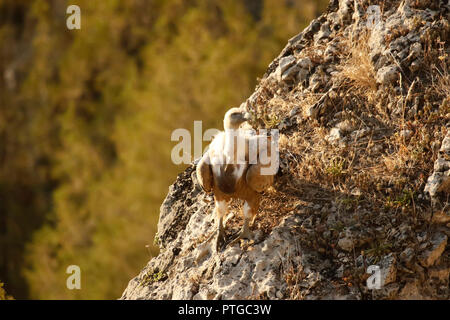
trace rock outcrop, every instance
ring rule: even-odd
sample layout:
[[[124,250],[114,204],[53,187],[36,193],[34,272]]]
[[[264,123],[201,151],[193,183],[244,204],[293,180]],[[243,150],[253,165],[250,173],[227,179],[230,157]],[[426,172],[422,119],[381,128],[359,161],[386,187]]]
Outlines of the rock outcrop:
[[[447,243],[450,232],[450,149],[449,66],[450,5],[445,1],[420,0],[408,1],[370,1],[333,0],[324,14],[291,40],[272,63],[255,91],[244,103],[255,116],[254,128],[278,128],[280,132],[280,168],[274,187],[266,193],[255,227],[255,238],[226,248],[223,252],[216,253],[210,240],[215,231],[212,196],[203,193],[196,180],[194,163],[178,176],[161,207],[157,239],[161,251],[128,285],[121,298],[126,299],[449,299],[450,250]],[[372,290],[366,286],[370,265],[379,266],[382,288]],[[239,202],[235,201],[226,228],[237,230],[240,223]]]

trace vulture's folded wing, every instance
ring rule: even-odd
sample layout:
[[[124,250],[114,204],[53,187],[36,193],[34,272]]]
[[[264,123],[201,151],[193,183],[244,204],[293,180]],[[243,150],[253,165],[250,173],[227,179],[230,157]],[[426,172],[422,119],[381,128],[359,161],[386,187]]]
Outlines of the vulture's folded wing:
[[[196,171],[197,179],[199,183],[206,193],[207,192],[211,192],[213,187],[213,178],[211,166],[208,152],[206,152],[200,160],[197,165]]]
[[[275,172],[271,172],[270,168],[274,165],[273,161],[278,161],[278,159],[273,159],[272,154],[272,148],[271,137],[264,136],[260,136],[248,137],[248,143],[249,145],[247,149],[249,153],[248,155],[249,167],[247,171],[246,178],[247,184],[254,190],[258,192],[262,192],[273,184]]]
[[[272,185],[274,180],[274,176],[272,175],[265,175],[261,174],[261,168],[267,165],[256,164],[249,166],[246,176],[246,180],[248,185],[254,190],[258,192],[262,192],[263,191]]]

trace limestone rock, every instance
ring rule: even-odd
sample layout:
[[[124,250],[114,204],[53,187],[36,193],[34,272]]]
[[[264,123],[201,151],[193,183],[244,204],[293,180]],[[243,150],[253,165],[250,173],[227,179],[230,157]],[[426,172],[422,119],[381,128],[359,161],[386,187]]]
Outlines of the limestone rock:
[[[297,64],[301,69],[305,69],[309,71],[313,68],[313,64],[310,58],[308,58],[310,57],[300,58]]]
[[[393,65],[391,65],[382,68],[378,70],[376,77],[376,81],[381,84],[386,85],[392,84],[397,80],[399,76],[397,67]]]
[[[381,276],[381,280],[382,286],[384,286],[389,284],[395,282],[396,278],[397,269],[396,268],[396,260],[395,256],[391,253],[383,258],[380,262]]]
[[[296,60],[294,56],[290,55],[291,56],[287,56],[280,59],[278,68],[277,69],[277,77],[279,81],[284,81],[287,79],[292,78],[298,70],[299,69],[295,66]],[[296,71],[294,70],[297,69]]]
[[[433,265],[440,256],[441,256],[445,249],[447,244],[447,235],[446,235],[442,233],[438,233],[434,235],[434,236],[431,240],[431,244],[430,242],[431,247],[420,255],[419,258],[420,263],[425,267],[429,267]]]
[[[397,296],[400,287],[398,283],[391,283],[385,286],[384,286],[379,289],[375,290],[374,289],[372,293],[374,299],[395,299]]]
[[[411,247],[407,248],[400,254],[400,259],[408,266],[410,266],[414,257],[414,251]]]
[[[420,291],[420,284],[418,280],[417,279],[413,279],[413,280],[408,281],[401,290],[399,296],[400,299],[409,300],[419,300],[423,299],[423,297]]]
[[[450,194],[450,129],[441,144],[441,147],[439,151],[438,159],[436,159],[434,166],[434,171],[427,181],[424,191],[430,194],[431,198],[435,198],[439,192]]]
[[[326,140],[330,142],[331,143],[337,143],[342,140],[343,136],[343,135],[340,129],[335,127],[330,130],[330,132],[326,138]]]
[[[338,242],[338,246],[343,250],[349,252],[353,251],[354,247],[358,245],[358,240],[357,236],[347,229],[345,232],[343,232],[341,237]]]
[[[285,81],[290,80],[295,78],[300,69],[297,65],[294,65],[291,67],[282,74],[281,79],[283,81]]]
[[[450,268],[450,267],[446,266],[440,266],[438,267],[434,267],[429,269],[428,271],[429,277],[433,279],[437,279],[440,282],[447,283],[449,282]]]

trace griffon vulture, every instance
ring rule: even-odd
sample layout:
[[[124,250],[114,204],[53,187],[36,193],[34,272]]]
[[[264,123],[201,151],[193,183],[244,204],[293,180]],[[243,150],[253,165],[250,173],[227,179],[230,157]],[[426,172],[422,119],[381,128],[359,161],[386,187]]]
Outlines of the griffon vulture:
[[[214,210],[218,220],[218,232],[216,246],[217,251],[226,244],[226,238],[224,230],[223,219],[228,209],[228,204],[233,197],[244,201],[243,210],[244,221],[242,229],[230,243],[234,243],[241,239],[251,239],[249,224],[250,220],[254,222],[260,204],[261,192],[272,185],[274,178],[272,153],[273,147],[272,137],[265,135],[251,135],[239,128],[241,124],[249,120],[249,114],[238,108],[232,108],[224,115],[224,131],[215,136],[209,147],[197,165],[196,172],[197,178],[204,191],[214,193],[215,206]]]

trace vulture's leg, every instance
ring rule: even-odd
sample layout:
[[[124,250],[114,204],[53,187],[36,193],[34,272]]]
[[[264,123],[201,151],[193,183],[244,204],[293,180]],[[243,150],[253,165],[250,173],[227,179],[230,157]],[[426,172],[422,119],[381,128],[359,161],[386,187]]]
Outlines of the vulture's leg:
[[[219,250],[223,248],[226,242],[226,238],[225,229],[223,223],[223,218],[226,212],[227,206],[227,202],[223,200],[221,201],[216,201],[215,205],[215,209],[218,220],[218,232],[216,242],[216,251],[219,252]]]
[[[252,237],[252,233],[250,230],[249,226],[250,220],[254,221],[254,217],[256,213],[256,212],[255,208],[249,205],[247,201],[245,201],[243,209],[243,213],[244,217],[243,226],[241,230],[237,235],[230,243],[230,245],[233,245],[238,242],[242,239],[251,239]]]

